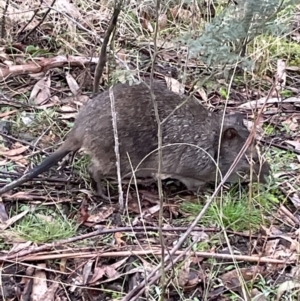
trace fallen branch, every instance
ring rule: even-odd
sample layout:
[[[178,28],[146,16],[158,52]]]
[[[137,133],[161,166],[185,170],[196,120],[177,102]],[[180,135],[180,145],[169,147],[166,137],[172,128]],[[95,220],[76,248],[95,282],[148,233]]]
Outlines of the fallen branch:
[[[88,58],[90,57],[69,56],[61,55],[51,58],[35,58],[33,62],[29,64],[9,66],[0,69],[0,81],[5,80],[11,77],[14,77],[19,75],[32,74],[41,72],[45,72],[51,69],[59,67],[70,66],[77,66],[81,67],[91,63],[97,64],[100,58],[96,57]]]
[[[58,253],[55,254],[28,255],[24,257],[20,258],[18,256],[18,262],[27,261],[41,261],[66,258],[86,258],[109,258],[124,257],[135,256],[139,257],[145,255],[152,255],[161,256],[161,250],[158,246],[158,248],[149,250],[132,250],[104,252],[99,251],[92,252],[89,250],[85,252],[73,252],[63,253],[60,251],[54,251]],[[265,263],[274,264],[290,264],[296,262],[292,261],[256,256],[240,255],[226,254],[222,254],[206,252],[196,252],[192,251],[188,252],[184,251],[176,251],[173,255],[185,255],[191,258],[201,257],[204,258],[210,258],[228,260],[233,260],[247,262]],[[0,257],[0,261],[6,261],[6,257]],[[167,255],[170,250],[166,250],[165,255]]]

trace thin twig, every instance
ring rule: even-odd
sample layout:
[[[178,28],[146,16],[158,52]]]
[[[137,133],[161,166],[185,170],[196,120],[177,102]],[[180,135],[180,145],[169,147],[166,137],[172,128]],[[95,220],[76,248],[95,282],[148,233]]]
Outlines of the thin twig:
[[[5,137],[6,138],[15,142],[18,142],[24,145],[30,146],[28,147],[34,150],[36,149],[40,151],[38,152],[45,154],[45,155],[49,155],[50,154],[46,151],[27,141],[20,139],[14,137],[10,135],[8,135],[2,132],[0,132],[1,136]]]
[[[122,1],[120,1],[116,0],[112,17],[110,21],[110,23],[106,31],[99,56],[99,59],[98,63],[96,67],[94,80],[93,91],[93,96],[95,96],[99,91],[99,83],[106,63],[107,57],[107,48],[111,34],[113,33],[115,28],[117,24],[117,20],[120,12],[121,11]]]
[[[53,253],[61,246],[91,238],[97,236],[102,236],[114,233],[121,232],[132,232],[133,229],[130,227],[121,227],[119,228],[101,229],[85,234],[47,244],[38,247],[34,247],[29,250],[24,250],[17,253],[7,254],[9,255],[0,257],[0,260],[9,260],[7,259],[13,260],[22,258],[28,255],[31,255],[39,252],[48,251],[54,249]],[[135,227],[134,230],[135,233],[141,233],[147,231],[159,231],[158,227],[152,227],[148,226],[146,227]],[[164,228],[160,230],[168,233],[171,232],[184,232],[188,230],[188,227],[174,227],[172,228]],[[210,228],[194,227],[192,231],[209,232],[220,232],[221,230],[217,228]],[[245,236],[249,237],[247,234],[238,232],[230,231],[226,231],[229,233],[245,237]],[[268,237],[270,239],[276,239],[282,237],[279,235],[273,235]],[[213,255],[220,256],[225,254],[211,254]],[[63,252],[60,248],[58,252]],[[233,256],[228,254],[227,256]],[[248,255],[242,255],[247,256]]]
[[[6,15],[8,8],[10,0],[6,0],[6,4],[4,10],[3,9],[2,21],[1,34],[1,38],[4,39],[5,37],[6,29],[5,31],[6,19]]]
[[[122,185],[120,158],[119,143],[117,125],[117,114],[115,108],[115,100],[112,87],[109,88],[109,93],[111,105],[112,124],[113,126],[113,133],[115,145],[114,150],[115,150],[116,160],[117,176],[118,184],[119,200],[120,210],[124,211],[124,203]]]
[[[21,30],[20,29],[19,35],[23,34],[23,33],[26,28],[33,20],[37,14],[41,7],[43,3],[43,0],[41,0],[40,3],[39,7],[34,10],[34,13],[29,21],[25,24]]]
[[[54,5],[56,1],[57,0],[53,0],[50,6],[43,16],[42,18],[35,27],[30,30],[21,40],[21,42],[22,42],[28,38],[44,21],[47,16],[51,10]],[[37,13],[36,11],[35,15]]]
[[[133,256],[154,255],[158,256],[161,255],[161,251],[158,247],[157,250],[153,249],[149,250],[132,250],[104,252],[100,251],[92,252],[90,250],[85,252],[80,251],[80,252],[61,253],[61,250],[56,252],[58,254],[53,254],[33,255],[26,257],[21,258],[17,257],[19,262],[26,261],[41,261],[66,258],[93,258],[97,257],[102,258],[107,258],[126,257]],[[172,255],[177,255],[177,258],[181,258],[187,254],[190,258],[209,258],[218,259],[239,261],[248,262],[265,263],[274,264],[284,264],[286,265],[295,263],[295,260],[291,260],[277,259],[265,257],[244,255],[221,254],[209,252],[195,252],[193,251],[189,253],[185,251],[177,251]],[[13,261],[10,259],[8,259],[3,256],[0,257],[0,261]],[[158,280],[161,275],[156,275],[154,280]],[[171,264],[169,264],[168,269],[171,269]],[[134,298],[130,300],[137,300]]]
[[[158,53],[157,47],[158,25],[160,4],[161,0],[156,0],[156,23],[154,35],[153,39],[154,47],[154,52],[152,58],[152,65],[150,77],[150,91],[151,97],[153,104],[157,126],[158,150],[158,161],[157,180],[159,199],[160,204],[159,213],[159,239],[161,247],[161,268],[160,275],[161,273],[160,283],[161,287],[160,298],[164,298],[166,289],[165,272],[164,268],[165,264],[165,245],[164,238],[162,230],[163,226],[163,208],[164,210],[163,201],[163,192],[161,175],[162,173],[162,125],[160,119],[156,98],[153,92],[153,81],[155,65],[156,57]],[[151,50],[148,52],[151,53]]]

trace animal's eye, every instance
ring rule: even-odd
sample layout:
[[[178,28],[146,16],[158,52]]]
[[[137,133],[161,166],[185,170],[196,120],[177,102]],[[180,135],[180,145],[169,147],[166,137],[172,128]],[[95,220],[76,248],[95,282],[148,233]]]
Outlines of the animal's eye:
[[[234,128],[229,128],[225,130],[223,134],[223,139],[231,140],[235,138],[238,134],[237,130]]]

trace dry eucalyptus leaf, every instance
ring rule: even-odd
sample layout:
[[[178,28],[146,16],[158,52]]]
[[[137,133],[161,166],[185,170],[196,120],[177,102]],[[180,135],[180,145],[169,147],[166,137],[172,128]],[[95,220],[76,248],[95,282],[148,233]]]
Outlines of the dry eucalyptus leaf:
[[[46,274],[44,269],[46,268],[46,264],[42,263],[43,264],[38,264],[39,269],[36,269],[33,278],[33,283],[31,296],[31,300],[34,301],[39,301],[44,300],[43,297],[47,292],[48,290],[47,283],[47,279]]]
[[[74,96],[76,96],[80,90],[80,88],[78,84],[72,75],[68,72],[66,74],[66,80],[71,91]]]
[[[98,223],[107,220],[107,218],[113,214],[114,210],[114,208],[112,207],[103,207],[102,206],[101,211],[97,212],[96,214],[90,215],[87,221],[88,222]]]
[[[281,296],[286,292],[291,292],[291,290],[298,288],[299,290],[300,286],[300,283],[298,281],[292,280],[290,280],[285,282],[280,285],[277,291],[277,296],[276,301],[280,301],[281,300]]]
[[[28,210],[26,210],[22,212],[21,213],[16,215],[9,219],[8,219],[0,225],[0,229],[3,230],[7,229],[9,227],[22,218],[30,211]]]
[[[57,298],[56,293],[57,290],[59,286],[59,282],[55,281],[51,283],[48,287],[47,292],[43,295],[42,300],[44,301],[48,301],[59,300],[59,298]]]
[[[140,14],[141,23],[142,27],[152,33],[154,30],[151,24],[149,15],[144,11],[143,10]]]
[[[267,101],[267,97],[263,97],[263,98],[256,100],[250,101],[246,103],[239,105],[238,108],[250,109],[261,108],[266,101],[268,103],[266,104],[283,103],[300,103],[300,98],[296,97],[291,97],[283,100],[280,98],[269,98]]]
[[[22,154],[30,147],[28,146],[23,146],[13,149],[11,149],[7,151],[1,151],[0,149],[0,155],[11,158],[12,157]]]
[[[88,261],[84,266],[82,274],[82,284],[85,285],[88,283],[88,280],[92,270],[93,265],[95,261],[93,260],[88,260]]]
[[[277,77],[278,81],[277,88],[278,90],[284,88],[286,84],[286,64],[284,60],[280,59],[277,62]]]
[[[36,105],[40,105],[44,103],[49,100],[51,95],[50,91],[51,81],[50,75],[48,76],[46,76],[37,82],[31,92],[29,99],[29,101],[33,101]]]
[[[292,140],[286,140],[285,142],[295,147],[296,150],[300,150],[300,140],[290,141]]]
[[[168,88],[175,93],[180,95],[184,94],[184,85],[183,85],[177,80],[173,78],[166,76],[165,77],[165,78]]]
[[[159,14],[158,22],[158,26],[161,31],[163,29],[166,28],[168,19],[167,20],[167,15],[165,14],[161,14],[160,16]]]
[[[79,10],[74,4],[67,0],[57,0],[54,5],[54,6],[58,11],[66,13],[75,19],[82,19],[82,16]],[[46,2],[49,6],[53,5],[51,2],[51,0],[46,0]]]

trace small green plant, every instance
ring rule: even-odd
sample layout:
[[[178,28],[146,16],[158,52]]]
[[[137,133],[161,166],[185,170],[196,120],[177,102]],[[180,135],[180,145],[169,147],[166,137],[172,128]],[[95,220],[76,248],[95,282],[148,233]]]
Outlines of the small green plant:
[[[75,235],[77,229],[75,223],[66,219],[66,218],[54,211],[48,209],[43,208],[39,208],[34,212],[28,214],[21,220],[17,223],[13,229],[17,232],[18,235],[26,240],[32,241],[36,243],[44,243],[66,238],[71,237]]]
[[[273,204],[269,202],[267,196],[269,191],[260,191],[253,193],[254,197],[249,202],[249,195],[244,191],[240,191],[235,185],[231,190],[222,194],[222,198],[218,198],[207,211],[200,223],[209,226],[215,226],[229,228],[236,231],[242,231],[250,229],[259,229],[260,225],[267,222],[263,218],[262,210],[272,210]],[[203,206],[202,202],[195,203],[185,202],[180,206],[183,211],[192,215],[191,219],[202,210]]]
[[[228,93],[227,89],[226,89],[222,87],[219,89],[219,92],[222,98],[223,97],[225,99],[229,98],[228,97],[228,95],[227,91]]]
[[[282,150],[278,148],[274,147],[272,147],[266,154],[267,159],[270,164],[271,162],[273,173],[275,173],[281,170],[288,171],[288,170],[292,170],[292,162],[296,160],[297,160],[296,154],[293,153],[288,151]]]
[[[80,156],[76,156],[76,157],[73,164],[73,168],[79,175],[82,180],[84,180],[86,185],[89,186],[90,184],[90,173],[89,169],[90,161],[90,157],[87,155],[84,155]]]
[[[30,54],[33,57],[41,56],[45,56],[50,55],[49,51],[41,48],[37,46],[32,45],[28,45],[26,48],[26,53]]]
[[[268,136],[274,135],[276,132],[276,131],[275,127],[269,124],[269,126],[268,124],[265,128],[264,126],[264,133]]]
[[[289,126],[289,125],[283,122],[282,125],[282,127],[280,129],[281,132],[286,132],[288,134],[292,133],[291,132],[291,130]]]
[[[283,97],[291,97],[293,94],[293,92],[289,90],[284,90],[280,92],[280,95]]]

